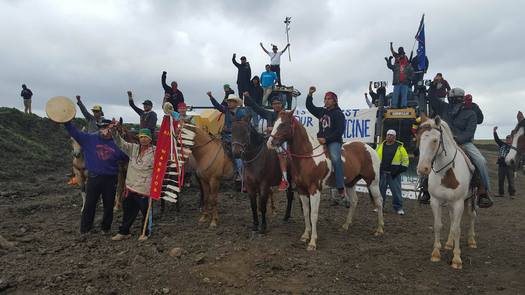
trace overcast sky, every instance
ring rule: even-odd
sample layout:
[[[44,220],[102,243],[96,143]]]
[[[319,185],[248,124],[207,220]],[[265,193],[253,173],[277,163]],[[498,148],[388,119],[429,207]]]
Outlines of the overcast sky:
[[[163,70],[168,71],[168,82],[176,79],[189,105],[210,105],[205,92],[211,90],[218,97],[222,96],[222,85],[229,82],[235,90],[236,69],[231,62],[232,53],[248,56],[253,75],[261,73],[269,59],[258,46],[262,41],[268,49],[271,42],[282,48],[287,44],[283,21],[285,16],[292,16],[290,37],[292,63],[284,55],[281,62],[283,82],[300,89],[299,105],[303,105],[308,85],[316,85],[319,93],[331,90],[337,93],[343,107],[366,108],[363,94],[367,89],[368,81],[391,80],[391,71],[387,69],[383,58],[389,55],[389,41],[409,52],[413,45],[421,14],[425,13],[427,48],[430,64],[426,78],[430,79],[438,72],[442,72],[452,87],[463,87],[483,109],[485,116],[484,126],[478,128],[477,138],[490,138],[493,125],[499,125],[502,136],[514,126],[516,111],[525,109],[524,40],[523,36],[525,1],[386,1],[176,1],[44,1],[0,0],[0,105],[21,108],[20,85],[25,82],[34,93],[33,108],[42,116],[46,100],[52,96],[63,95],[73,98],[77,94],[81,95],[86,105],[101,104],[107,117],[123,116],[126,121],[138,122],[138,118],[128,106],[126,90],[133,90],[138,103],[147,97],[154,102],[154,108],[159,112],[163,94],[159,79]],[[317,94],[316,102],[321,104],[321,95]]]

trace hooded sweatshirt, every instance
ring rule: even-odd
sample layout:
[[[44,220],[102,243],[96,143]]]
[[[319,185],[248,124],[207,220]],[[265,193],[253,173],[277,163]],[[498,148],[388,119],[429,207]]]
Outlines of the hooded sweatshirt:
[[[310,113],[319,119],[319,131],[316,136],[319,138],[325,138],[327,144],[334,142],[343,142],[342,135],[343,137],[346,122],[345,117],[341,109],[337,106],[329,110],[325,108],[321,107],[316,107],[313,103],[313,97],[310,95],[308,95],[306,101],[306,107]]]

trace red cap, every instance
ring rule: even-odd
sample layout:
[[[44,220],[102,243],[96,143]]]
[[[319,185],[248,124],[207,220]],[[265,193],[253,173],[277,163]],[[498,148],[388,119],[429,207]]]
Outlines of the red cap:
[[[177,105],[177,109],[182,108],[187,108],[187,104],[186,106],[185,102],[181,102]]]
[[[468,107],[472,106],[472,101],[473,99],[471,94],[466,94],[464,98],[464,104]]]

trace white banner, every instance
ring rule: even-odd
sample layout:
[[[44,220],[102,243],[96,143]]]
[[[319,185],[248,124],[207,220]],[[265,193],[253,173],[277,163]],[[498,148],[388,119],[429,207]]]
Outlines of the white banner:
[[[348,142],[346,141],[358,140],[369,143],[374,143],[375,132],[376,116],[378,108],[369,108],[367,109],[344,109],[342,110],[346,118],[345,130],[343,136],[343,141]],[[295,111],[295,116],[306,128],[309,134],[315,138],[319,128],[318,119],[308,112],[308,110],[304,108],[297,108]]]

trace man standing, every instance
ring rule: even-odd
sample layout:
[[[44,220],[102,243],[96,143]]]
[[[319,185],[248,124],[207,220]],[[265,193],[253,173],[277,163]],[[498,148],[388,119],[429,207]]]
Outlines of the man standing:
[[[268,100],[267,102],[268,97],[272,92],[275,85],[276,79],[277,81],[277,76],[275,72],[271,71],[271,67],[267,64],[265,67],[266,71],[261,74],[261,84],[263,91],[263,95],[262,100],[261,102],[263,107],[267,106]]]
[[[490,184],[486,160],[474,144],[472,143],[477,125],[477,116],[475,111],[470,107],[465,107],[464,102],[464,97],[465,93],[463,89],[459,88],[454,88],[448,92],[449,103],[444,102],[436,97],[430,97],[430,104],[434,112],[447,122],[453,134],[456,141],[469,156],[479,172],[482,182],[482,186],[479,191],[478,204],[479,208],[487,208],[492,207],[493,203],[489,195],[490,189]]]
[[[390,58],[385,57],[386,62],[388,68],[392,70],[393,74],[393,79],[392,84],[394,87],[393,91],[392,104],[392,108],[406,108],[408,103],[408,96],[409,86],[411,82],[411,79],[413,72],[412,66],[410,65],[402,47],[400,47],[399,52],[394,54],[396,63],[392,64],[392,56],[388,57]]]
[[[445,98],[450,90],[451,90],[449,83],[444,79],[443,78],[442,73],[437,73],[428,89],[429,96],[433,98],[437,98],[441,100],[441,101],[445,101]]]
[[[282,54],[289,48],[290,44],[287,44],[285,48],[281,51],[279,53],[278,48],[276,45],[272,45],[272,52],[270,52],[264,48],[264,47],[261,41],[260,45],[264,52],[270,56],[271,61],[270,63],[271,71],[276,72],[277,76],[277,83],[280,88],[282,86],[281,82],[280,63],[280,59]]]
[[[125,183],[127,193],[122,201],[123,217],[122,222],[117,235],[112,237],[112,241],[120,241],[130,237],[130,229],[139,212],[142,211],[142,225],[146,221],[146,217],[148,209],[148,199],[150,195],[150,189],[154,163],[155,147],[152,143],[152,134],[149,128],[141,128],[138,135],[139,140],[139,144],[127,142],[116,132],[115,128],[111,129],[113,139],[119,148],[130,158]],[[140,236],[139,241],[145,241],[149,235],[146,230],[145,236]]]
[[[238,70],[237,79],[238,92],[242,99],[242,94],[246,91],[248,91],[250,87],[251,71],[250,65],[247,61],[245,56],[240,57],[241,63],[236,62],[236,55],[234,52],[232,59],[232,63],[236,66]]]
[[[153,103],[149,100],[145,100],[143,103],[143,109],[138,108],[134,103],[131,90],[127,92],[128,96],[129,104],[132,108],[140,117],[140,129],[145,128],[149,129],[153,139],[155,136],[155,132],[157,121],[157,115],[152,109]]]
[[[98,125],[101,124],[104,119],[104,114],[100,105],[94,105],[91,110],[92,110],[93,114],[89,113],[85,106],[81,100],[81,98],[78,94],[76,97],[77,101],[77,105],[78,105],[81,111],[87,122],[87,132],[91,133],[92,132],[97,132],[99,129]]]
[[[315,86],[311,86],[306,100],[306,107],[312,115],[319,119],[319,131],[317,135],[319,143],[327,146],[334,171],[336,183],[336,187],[340,198],[344,200],[345,196],[344,181],[344,175],[343,164],[341,154],[341,150],[343,142],[343,135],[345,127],[345,117],[341,109],[339,108],[337,95],[331,91],[326,93],[324,99],[324,107],[316,107],[313,103],[313,94],[316,90]]]
[[[402,194],[401,187],[401,178],[400,174],[407,170],[409,163],[409,158],[406,150],[404,147],[402,142],[396,140],[396,131],[391,129],[387,131],[386,140],[381,143],[377,148],[377,152],[381,161],[380,168],[380,191],[383,198],[383,206],[384,206],[387,198],[386,191],[388,186],[389,187],[393,197],[392,203],[393,207],[397,214],[404,215]]]
[[[254,76],[251,81],[251,85],[248,91],[252,102],[260,106],[262,105],[262,98],[264,94],[264,91],[260,84],[260,80],[259,76]],[[255,112],[252,117],[252,122],[253,126],[257,129],[259,124],[260,119],[260,115],[256,112]]]
[[[182,92],[178,89],[178,84],[175,80],[171,82],[171,87],[166,84],[166,78],[167,72],[163,71],[161,78],[161,83],[165,93],[163,104],[166,102],[170,102],[174,108],[181,102],[184,102],[184,96]]]
[[[113,211],[119,167],[118,161],[129,161],[128,157],[118,148],[112,138],[110,127],[111,121],[104,119],[99,124],[99,132],[88,133],[79,131],[71,122],[65,123],[66,131],[81,145],[87,168],[89,172],[87,183],[85,204],[82,212],[80,228],[81,239],[84,240],[88,232],[92,229],[97,205],[99,198],[102,197],[104,210],[101,228],[104,233],[109,233],[113,218]]]
[[[22,97],[23,97],[24,109],[24,113],[27,114],[32,114],[31,106],[32,100],[32,96],[33,94],[31,90],[24,84],[22,84],[21,98]]]
[[[498,126],[493,129],[494,140],[499,145],[499,150],[497,162],[498,166],[498,195],[495,197],[504,197],[504,192],[505,178],[508,182],[508,191],[511,198],[514,198],[516,192],[514,182],[514,167],[510,166],[506,164],[505,159],[512,147],[512,137],[509,135],[506,136],[505,142],[501,141],[497,133]]]

